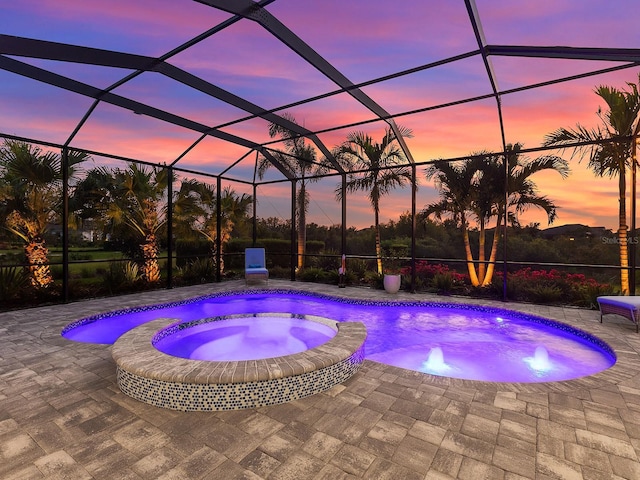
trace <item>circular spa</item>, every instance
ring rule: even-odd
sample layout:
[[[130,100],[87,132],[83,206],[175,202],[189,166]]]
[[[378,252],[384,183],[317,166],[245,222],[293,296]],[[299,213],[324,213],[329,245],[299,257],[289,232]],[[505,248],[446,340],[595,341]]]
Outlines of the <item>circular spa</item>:
[[[130,330],[117,339],[112,348],[112,354],[117,366],[117,382],[122,392],[136,399],[160,407],[178,410],[195,411],[229,410],[278,404],[298,399],[324,391],[346,380],[356,372],[364,359],[365,328],[361,323],[351,322],[337,324],[326,320],[319,322],[317,317],[309,318],[280,315],[228,316],[178,323],[171,319],[160,319],[145,323]]]
[[[105,314],[75,322],[65,328],[63,336],[78,341],[112,343],[126,332],[157,318],[172,318],[186,324],[209,318],[249,317],[287,312],[292,318],[319,313],[340,325],[361,321],[367,329],[364,347],[367,359],[427,374],[461,379],[497,382],[537,383],[569,380],[594,375],[613,366],[616,361],[615,353],[605,342],[583,331],[549,319],[504,309],[449,303],[357,301],[296,291],[257,290],[238,292],[226,292],[179,302]],[[289,343],[298,343],[293,335]],[[232,335],[233,343],[239,339]]]
[[[296,354],[323,345],[337,334],[335,323],[330,320],[308,316],[300,317],[284,314],[232,315],[176,324],[157,333],[152,340],[153,346],[163,353],[177,357],[195,360],[224,361],[245,361]]]

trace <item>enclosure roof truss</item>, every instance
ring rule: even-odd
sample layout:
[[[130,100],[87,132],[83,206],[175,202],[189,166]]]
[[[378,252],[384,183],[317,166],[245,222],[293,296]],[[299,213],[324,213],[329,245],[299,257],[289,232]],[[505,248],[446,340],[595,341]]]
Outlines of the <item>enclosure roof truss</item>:
[[[331,175],[344,174],[344,169],[318,135],[327,129],[310,130],[277,113],[287,107],[266,108],[170,63],[171,57],[194,46],[203,40],[221,32],[234,23],[245,21],[254,22],[271,35],[338,88],[323,95],[328,97],[345,93],[371,113],[372,117],[359,123],[383,121],[395,136],[408,164],[416,163],[395,119],[408,113],[398,112],[392,114],[361,87],[400,78],[414,72],[434,68],[448,62],[480,55],[485,65],[488,79],[499,106],[499,99],[502,94],[491,61],[492,57],[507,57],[561,59],[616,62],[622,69],[640,65],[640,48],[606,48],[488,44],[483,31],[483,26],[474,0],[463,0],[477,42],[478,50],[418,67],[355,83],[302,39],[266,8],[276,0],[257,2],[250,0],[194,0],[199,3],[232,15],[228,19],[158,57],[10,35],[0,33],[0,69],[50,85],[94,100],[93,104],[68,138],[65,146],[71,144],[74,137],[99,103],[104,103],[199,133],[199,138],[170,165],[178,167],[185,154],[205,138],[211,137],[257,152],[273,164],[288,181],[295,180],[297,173],[278,159],[269,145],[273,143],[223,131],[223,125],[210,125],[167,110],[114,93],[113,90],[144,72],[155,73],[247,113],[246,117],[226,125],[249,119],[258,118],[291,132],[292,138],[299,137],[308,139],[328,162]],[[114,68],[133,71],[105,89],[76,80],[41,66],[36,66],[20,59],[35,59]],[[314,101],[316,96],[296,102],[299,106]],[[587,72],[570,77],[577,78],[593,74]],[[349,125],[336,124],[331,129],[345,128]],[[470,97],[456,102],[473,101],[478,97]],[[0,132],[0,136],[11,137],[10,132]],[[222,175],[229,170],[228,166],[222,169]],[[536,87],[526,85],[520,89]],[[104,151],[105,156],[114,156]]]

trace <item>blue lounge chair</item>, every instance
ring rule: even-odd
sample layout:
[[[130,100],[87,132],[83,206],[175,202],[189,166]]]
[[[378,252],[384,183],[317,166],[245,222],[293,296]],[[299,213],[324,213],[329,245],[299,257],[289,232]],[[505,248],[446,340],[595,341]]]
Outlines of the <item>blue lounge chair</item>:
[[[259,280],[265,280],[268,284],[269,273],[266,267],[266,256],[264,248],[245,248],[245,280],[247,285],[250,280],[256,279]]]

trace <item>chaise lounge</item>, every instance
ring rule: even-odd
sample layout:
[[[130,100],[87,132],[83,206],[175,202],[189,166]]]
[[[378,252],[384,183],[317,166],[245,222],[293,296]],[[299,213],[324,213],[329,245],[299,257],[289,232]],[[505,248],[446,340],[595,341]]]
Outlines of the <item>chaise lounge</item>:
[[[250,280],[265,280],[268,284],[269,273],[266,267],[266,256],[264,248],[245,248],[245,281],[247,285]]]
[[[636,325],[636,332],[637,334],[639,329],[640,307],[640,296],[599,296],[597,300],[600,310],[600,322],[602,323],[603,319],[603,315],[610,314],[615,314],[628,319]]]

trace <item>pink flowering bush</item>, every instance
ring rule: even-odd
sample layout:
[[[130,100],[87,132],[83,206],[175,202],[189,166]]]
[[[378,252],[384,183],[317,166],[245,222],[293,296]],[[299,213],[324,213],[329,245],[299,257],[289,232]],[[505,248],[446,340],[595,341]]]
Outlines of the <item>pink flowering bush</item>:
[[[431,264],[426,261],[422,260],[416,262],[416,288],[432,288],[440,292],[449,293],[453,291],[458,290],[469,284],[468,275],[462,274],[454,270],[450,270],[448,266],[443,264]],[[402,275],[406,276],[411,275],[411,267],[404,267],[401,271]]]
[[[507,274],[507,296],[514,300],[530,301],[536,303],[559,303],[591,307],[595,307],[597,296],[611,293],[613,289],[610,284],[600,283],[595,279],[586,277],[584,274],[564,272],[555,269],[547,270],[540,269],[536,270],[528,267]],[[493,281],[494,288],[500,291],[502,290],[502,272],[496,272]]]

